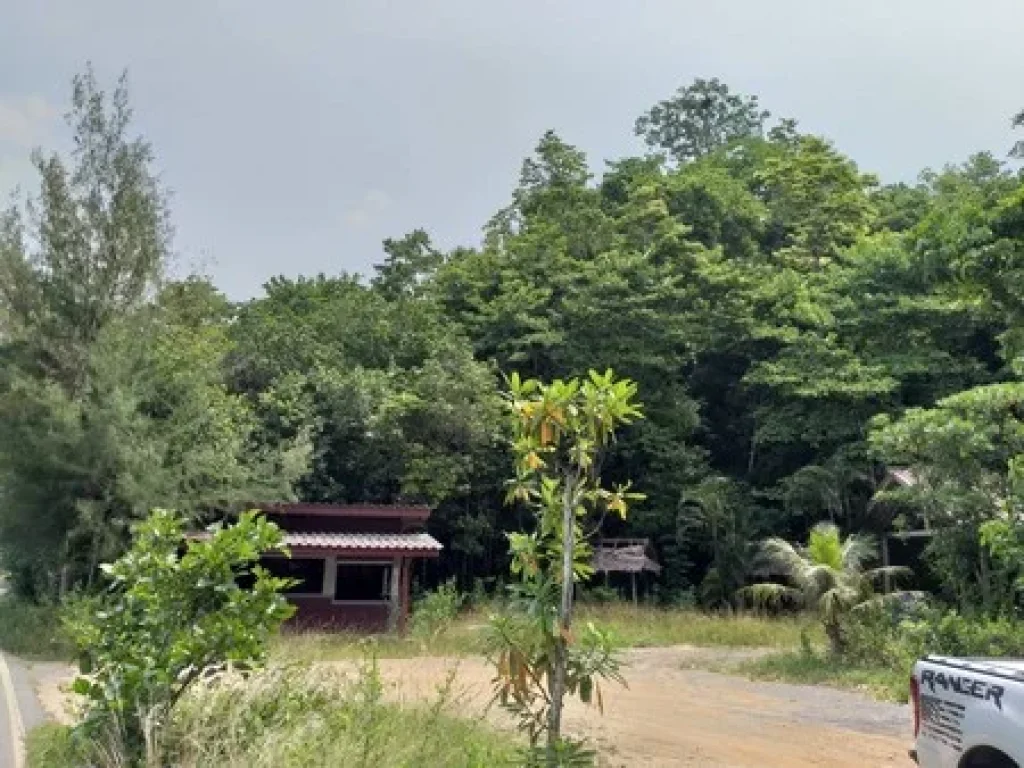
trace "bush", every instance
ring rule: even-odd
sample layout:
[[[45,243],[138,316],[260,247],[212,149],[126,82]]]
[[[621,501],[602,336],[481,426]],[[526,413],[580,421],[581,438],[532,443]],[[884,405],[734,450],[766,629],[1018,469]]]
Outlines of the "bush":
[[[800,651],[774,655],[747,665],[746,670],[757,677],[811,683],[833,683],[849,687],[867,688],[877,695],[896,700],[906,700],[908,677],[915,661],[928,654],[970,657],[1024,657],[1024,627],[1018,622],[1008,619],[968,619],[956,613],[916,604],[907,610],[880,608],[853,612],[844,624],[845,648],[840,656],[820,654],[808,644]]]
[[[74,768],[88,763],[79,739],[75,737],[73,729],[67,726],[49,723],[39,726],[28,733],[26,740],[27,764],[29,768]]]
[[[458,590],[454,580],[449,580],[433,591],[426,593],[417,600],[413,608],[410,631],[415,638],[426,641],[437,637],[451,627],[464,603],[465,598]]]
[[[127,763],[159,764],[163,729],[180,699],[202,676],[225,664],[252,665],[264,659],[269,637],[292,610],[279,591],[290,582],[272,577],[256,564],[261,554],[280,547],[281,536],[278,528],[253,512],[243,515],[236,525],[212,531],[209,539],[191,542],[182,552],[183,522],[171,512],[158,510],[137,527],[132,548],[116,562],[103,568],[111,584],[105,594],[79,602],[68,618],[68,629],[81,651],[81,676],[74,681],[73,690],[85,698],[85,719],[80,729],[94,744]],[[239,580],[250,579],[251,587],[241,588]]]
[[[505,737],[480,722],[454,717],[453,676],[430,703],[407,709],[390,703],[374,661],[363,662],[354,678],[319,667],[315,669],[302,666],[274,667],[247,676],[230,670],[208,677],[189,690],[172,714],[164,732],[162,763],[180,768],[307,768],[311,766],[345,766],[349,768],[404,768],[417,765],[444,768],[484,768],[513,764],[514,745]],[[33,730],[28,742],[29,768],[112,768],[123,765],[67,727],[50,725]]]
[[[12,595],[0,596],[0,649],[25,658],[63,660],[74,657],[74,647],[60,620],[60,608],[54,604],[37,605],[26,602]]]

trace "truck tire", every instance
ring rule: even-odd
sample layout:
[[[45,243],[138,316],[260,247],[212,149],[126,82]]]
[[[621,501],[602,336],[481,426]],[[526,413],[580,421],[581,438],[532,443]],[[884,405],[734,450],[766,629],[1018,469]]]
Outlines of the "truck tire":
[[[989,747],[976,747],[968,752],[960,761],[959,768],[1020,768],[1016,762],[1000,751]]]

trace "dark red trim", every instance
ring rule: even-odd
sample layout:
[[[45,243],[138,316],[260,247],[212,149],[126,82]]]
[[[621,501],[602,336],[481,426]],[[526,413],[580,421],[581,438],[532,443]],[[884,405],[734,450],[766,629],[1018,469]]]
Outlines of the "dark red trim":
[[[343,505],[315,503],[259,503],[252,506],[265,513],[352,518],[380,518],[425,521],[430,517],[431,507],[419,505],[384,505],[362,504]]]

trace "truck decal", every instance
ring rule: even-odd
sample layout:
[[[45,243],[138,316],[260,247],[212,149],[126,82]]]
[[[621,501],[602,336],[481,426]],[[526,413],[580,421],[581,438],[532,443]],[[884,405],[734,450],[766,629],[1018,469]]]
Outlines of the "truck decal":
[[[960,703],[945,700],[936,696],[921,695],[920,700],[921,724],[922,735],[929,737],[958,752],[962,751],[962,723],[966,707]]]
[[[921,672],[921,684],[927,687],[934,694],[938,688],[945,692],[951,692],[964,696],[969,696],[987,702],[991,702],[997,709],[1002,710],[1002,700],[1005,690],[1003,686],[965,676],[950,674],[941,671],[937,672],[927,669]]]

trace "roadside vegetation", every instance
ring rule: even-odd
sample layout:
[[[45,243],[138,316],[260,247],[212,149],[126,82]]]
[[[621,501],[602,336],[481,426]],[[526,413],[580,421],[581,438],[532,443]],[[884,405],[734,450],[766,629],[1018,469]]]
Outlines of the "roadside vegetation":
[[[65,630],[58,605],[31,603],[15,595],[0,595],[0,649],[30,660],[67,660],[73,657],[74,647]]]
[[[612,636],[621,648],[634,648],[688,645],[701,647],[796,649],[805,635],[817,646],[823,641],[820,627],[813,617],[801,616],[772,618],[752,611],[711,613],[696,610],[629,604],[618,601],[597,606],[580,605],[576,617],[583,622],[591,622]],[[496,602],[465,609],[454,617],[443,630],[425,637],[412,633],[406,637],[387,635],[368,637],[364,634],[339,632],[288,632],[272,642],[272,655],[277,658],[299,661],[321,661],[364,658],[371,651],[381,658],[404,658],[422,655],[439,656],[479,655],[484,652],[484,634],[489,616],[500,608]]]
[[[402,768],[415,765],[443,768],[486,768],[513,764],[514,738],[479,721],[458,716],[458,699],[451,679],[431,699],[416,705],[391,703],[372,659],[364,663],[351,676],[301,666],[272,666],[251,677],[226,672],[207,679],[186,695],[165,725],[160,760],[146,765],[172,765],[178,768],[296,768],[325,765],[358,768]],[[29,743],[29,768],[67,768],[96,764],[97,756],[93,745],[83,744],[71,727],[47,725],[32,733]],[[123,765],[115,761],[103,762],[107,755],[99,755],[99,765]]]

